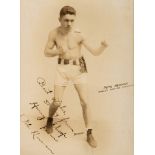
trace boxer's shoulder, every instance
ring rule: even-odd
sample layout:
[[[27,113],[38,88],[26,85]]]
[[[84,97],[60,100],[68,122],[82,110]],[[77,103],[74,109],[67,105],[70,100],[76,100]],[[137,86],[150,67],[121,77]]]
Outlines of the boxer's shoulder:
[[[56,28],[54,29],[52,29],[49,33],[50,36],[56,36],[57,34],[58,29]]]

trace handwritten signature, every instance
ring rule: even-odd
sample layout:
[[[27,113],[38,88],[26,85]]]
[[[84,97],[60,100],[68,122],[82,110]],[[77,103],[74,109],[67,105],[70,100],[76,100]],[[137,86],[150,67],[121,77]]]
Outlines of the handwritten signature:
[[[109,91],[118,90],[122,88],[132,87],[133,85],[134,84],[130,84],[127,82],[122,82],[124,83],[119,83],[117,84],[104,86],[103,89],[98,91],[98,93],[108,92]]]
[[[55,120],[53,123],[53,127],[54,131],[52,134],[48,134],[49,138],[53,140],[52,142],[58,143],[61,137],[68,138],[69,133],[70,134],[74,136],[84,134],[84,132],[75,132],[75,131],[71,126],[68,121],[70,118],[71,117],[67,116],[67,110],[66,112],[67,106],[63,105],[61,105],[57,111],[54,116]],[[55,154],[55,153],[54,149],[47,145],[45,142],[44,138],[41,138],[42,131],[45,131],[46,126],[45,124],[37,129],[34,130],[33,127],[35,123],[31,120],[33,119],[29,119],[26,114],[21,114],[21,122],[25,124],[25,125],[30,131],[30,132],[32,135],[33,140],[38,140],[51,154]],[[30,102],[29,104],[32,111],[32,112],[37,111],[38,113],[36,119],[38,121],[43,121],[46,119],[47,119],[41,109],[40,103],[35,101],[36,102]],[[44,93],[52,95],[53,92],[54,91],[48,88],[46,83],[47,83],[45,79],[41,77],[38,77],[37,79],[37,83],[42,89]],[[46,98],[43,102],[46,106],[48,106],[53,102]],[[65,132],[64,129],[67,129]]]

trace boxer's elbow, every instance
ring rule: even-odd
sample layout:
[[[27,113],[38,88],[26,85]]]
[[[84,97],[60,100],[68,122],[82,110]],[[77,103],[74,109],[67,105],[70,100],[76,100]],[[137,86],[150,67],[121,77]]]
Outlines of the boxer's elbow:
[[[100,54],[101,53],[95,50],[92,50],[90,51],[93,56],[99,56]]]
[[[46,57],[50,57],[51,55],[51,54],[48,49],[45,48],[44,53],[44,54]]]

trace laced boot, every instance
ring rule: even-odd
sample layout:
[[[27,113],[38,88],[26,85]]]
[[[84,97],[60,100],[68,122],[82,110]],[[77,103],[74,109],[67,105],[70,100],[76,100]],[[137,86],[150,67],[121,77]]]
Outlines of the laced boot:
[[[97,143],[94,138],[92,134],[92,129],[88,129],[87,132],[87,141],[90,146],[94,148],[98,147],[97,146]]]
[[[49,134],[53,132],[53,118],[49,117],[48,116],[46,127],[46,132]]]

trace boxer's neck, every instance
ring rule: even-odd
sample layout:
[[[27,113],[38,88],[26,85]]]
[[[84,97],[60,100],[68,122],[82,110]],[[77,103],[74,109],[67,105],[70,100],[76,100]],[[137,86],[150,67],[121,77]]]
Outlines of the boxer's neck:
[[[59,28],[59,32],[63,35],[67,35],[71,33],[72,33],[73,30],[71,29],[73,28],[69,29],[65,28],[61,26]]]

